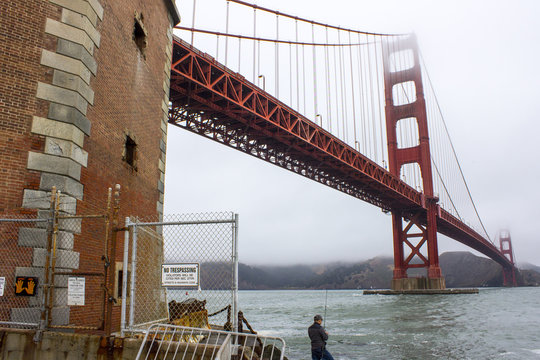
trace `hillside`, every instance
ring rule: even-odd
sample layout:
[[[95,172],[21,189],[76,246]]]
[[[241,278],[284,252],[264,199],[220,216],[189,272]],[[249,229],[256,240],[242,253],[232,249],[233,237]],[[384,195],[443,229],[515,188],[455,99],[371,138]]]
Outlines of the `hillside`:
[[[378,257],[364,262],[354,263],[341,263],[309,265],[279,266],[251,266],[239,263],[239,289],[354,289],[377,288],[389,288],[392,277],[393,259],[389,257]],[[440,255],[440,265],[448,287],[469,287],[502,286],[503,282],[501,267],[492,260],[474,255],[468,252],[448,252]],[[540,282],[540,271],[535,271],[534,265],[530,265],[528,270],[521,270],[521,274],[518,278],[519,284],[523,286],[538,286]]]

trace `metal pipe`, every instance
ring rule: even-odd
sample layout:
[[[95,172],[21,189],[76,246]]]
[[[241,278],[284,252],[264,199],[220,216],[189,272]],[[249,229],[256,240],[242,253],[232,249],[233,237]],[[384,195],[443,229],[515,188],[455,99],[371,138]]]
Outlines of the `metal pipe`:
[[[131,226],[150,226],[171,225],[189,225],[212,224],[218,224],[233,223],[236,221],[233,219],[229,220],[214,220],[192,221],[187,221],[165,222],[138,222]]]
[[[55,274],[56,260],[57,238],[58,230],[59,226],[57,216],[59,211],[60,201],[60,191],[56,192],[54,216],[53,226],[52,241],[52,246],[51,269],[51,274],[49,291],[48,302],[48,307],[49,313],[47,319],[47,327],[51,327],[52,317],[52,309],[54,305],[54,290]]]
[[[138,224],[136,223],[132,225],[133,229],[133,233],[132,237],[133,241],[132,257],[131,274],[131,288],[130,307],[129,326],[129,330],[131,331],[133,330],[134,316],[135,294],[136,284],[135,286],[136,279],[137,259],[136,261],[137,253],[137,228]]]
[[[122,286],[122,293],[121,316],[121,329],[120,329],[122,338],[124,336],[124,332],[126,321],[126,313],[127,307],[126,309],[127,293],[127,273],[129,257],[129,231],[130,221],[129,217],[125,217],[125,227],[128,229],[124,233],[124,248],[123,263]]]
[[[13,223],[27,223],[48,222],[51,220],[49,219],[9,219],[3,218],[5,219],[0,219],[0,223],[4,222]]]
[[[0,321],[0,324],[3,324],[13,326],[20,326],[37,327],[41,324],[35,323],[30,323],[18,322],[4,321]]]
[[[108,301],[107,284],[107,279],[108,271],[109,267],[107,263],[109,260],[108,255],[109,233],[110,222],[111,218],[110,214],[111,210],[112,192],[112,188],[108,188],[107,207],[105,221],[105,235],[103,252],[102,259],[104,262],[104,273],[102,286],[103,288],[103,293],[102,312],[100,321],[103,329],[105,328],[105,320],[107,308]]]
[[[42,294],[41,320],[40,321],[39,330],[45,330],[46,324],[48,324],[48,318],[51,314],[48,312],[49,306],[50,278],[50,266],[52,246],[52,234],[54,225],[55,213],[54,209],[56,200],[56,188],[54,185],[52,188],[50,203],[50,218],[46,220],[48,221],[47,232],[47,253],[45,262],[44,273],[44,277],[45,279]]]

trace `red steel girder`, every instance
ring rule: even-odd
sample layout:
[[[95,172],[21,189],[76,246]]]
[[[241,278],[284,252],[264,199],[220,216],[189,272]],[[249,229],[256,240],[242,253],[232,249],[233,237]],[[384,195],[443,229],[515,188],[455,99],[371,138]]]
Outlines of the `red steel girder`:
[[[422,194],[417,191],[340,140],[268,94],[245,80],[242,76],[227,69],[207,55],[200,52],[181,40],[175,37],[171,83],[171,98],[174,108],[188,108],[191,114],[203,113],[209,109],[220,116],[215,117],[229,123],[229,128],[234,126],[241,128],[240,124],[248,125],[246,131],[263,134],[291,147],[293,156],[302,165],[314,160],[333,168],[326,178],[336,179],[331,184],[342,191],[353,187],[359,192],[356,196],[384,209],[399,208],[421,208],[423,204]],[[176,119],[172,116],[171,122],[182,127],[189,128]],[[190,130],[200,133],[200,130],[193,130],[194,119],[198,116],[192,116]],[[344,180],[348,180],[352,184],[345,186]]]

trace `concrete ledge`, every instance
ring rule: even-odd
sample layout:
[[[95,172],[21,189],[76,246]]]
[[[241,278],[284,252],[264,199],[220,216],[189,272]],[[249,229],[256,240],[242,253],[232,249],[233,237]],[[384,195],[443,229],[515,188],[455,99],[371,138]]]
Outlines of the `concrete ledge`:
[[[50,2],[69,9],[81,14],[87,17],[91,23],[95,26],[97,25],[97,21],[98,15],[94,9],[87,1],[83,0],[49,0]],[[103,10],[101,7],[101,15],[100,19],[102,19],[103,14]],[[92,2],[95,3],[95,1]]]
[[[65,123],[72,124],[75,126],[85,134],[90,137],[91,123],[82,113],[72,106],[68,106],[56,103],[51,103],[49,107],[48,118],[54,120],[60,121]]]
[[[363,293],[365,295],[439,295],[462,294],[478,294],[479,290],[476,288],[470,288],[466,289],[427,289],[405,290],[391,290],[387,289],[383,290],[364,290]]]
[[[38,190],[24,189],[23,198],[23,207],[26,208],[36,209],[40,209],[49,210],[51,194],[52,193]],[[65,195],[61,194],[60,201],[60,210],[65,212],[69,214],[75,214],[76,210],[76,199],[72,197]]]
[[[64,8],[62,11],[62,22],[78,28],[85,31],[92,40],[97,47],[99,47],[100,41],[100,33],[97,31],[95,26],[91,23],[89,19],[81,14],[72,11],[68,9]]]
[[[58,39],[57,49],[57,53],[79,60],[84,64],[93,75],[97,75],[97,63],[91,54],[90,55],[84,47],[68,40],[62,39]]]
[[[90,83],[91,73],[89,69],[79,58],[75,58],[47,50],[43,50],[40,62],[42,65],[46,66],[63,71],[76,75],[80,77],[88,84]]]
[[[81,169],[81,165],[70,159],[53,155],[45,154],[41,153],[29,152],[27,167],[29,170],[33,170],[69,176],[70,177],[76,180],[80,180]]]
[[[71,74],[58,70],[54,70],[52,84],[61,87],[76,91],[88,101],[92,106],[94,101],[94,92],[81,78],[76,75]]]
[[[65,194],[70,195],[74,197],[79,200],[83,200],[83,185],[79,182],[69,177],[61,175],[48,173],[42,173],[41,177],[40,186],[40,190],[48,191],[52,191],[52,187],[56,186],[57,190]]]
[[[19,246],[39,248],[47,248],[47,233],[46,229],[36,228],[19,228],[18,244]],[[62,249],[72,250],[74,242],[74,235],[71,233],[63,231],[59,231],[57,238],[57,248]]]
[[[84,115],[86,115],[88,103],[80,94],[74,91],[63,88],[57,86],[44,83],[38,82],[36,97],[47,101],[54,102],[66,105],[75,107]]]
[[[65,250],[58,250],[57,253],[56,268],[73,269],[79,269],[79,260],[80,254],[77,252]],[[32,266],[39,267],[44,267],[47,253],[47,249],[38,248],[34,248],[33,261]]]
[[[48,18],[46,21],[45,32],[52,35],[74,42],[81,45],[92,55],[94,51],[94,43],[87,33],[84,31],[75,27]]]
[[[72,142],[51,137],[47,137],[45,143],[45,148],[44,152],[47,154],[70,158],[74,161],[85,167],[87,166],[88,157],[88,153],[84,150]]]
[[[67,140],[72,142],[82,148],[84,140],[84,135],[82,131],[75,126],[71,124],[34,116],[32,124],[31,132],[41,135]]]

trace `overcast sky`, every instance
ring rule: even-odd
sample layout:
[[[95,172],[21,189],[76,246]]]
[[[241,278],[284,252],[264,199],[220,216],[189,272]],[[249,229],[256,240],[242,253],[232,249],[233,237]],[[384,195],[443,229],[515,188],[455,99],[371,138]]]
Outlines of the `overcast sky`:
[[[539,192],[540,171],[538,143],[540,104],[538,97],[540,45],[540,1],[428,1],[380,0],[376,1],[260,0],[256,4],[287,13],[342,27],[375,32],[415,32],[464,173],[477,208],[491,238],[495,239],[499,230],[507,228],[510,232],[517,261],[540,265]],[[173,126],[169,125],[167,152],[165,214],[193,212],[232,211],[240,215],[239,251],[241,262],[252,264],[285,264],[364,260],[380,255],[393,256],[391,218],[376,207],[275,166]],[[196,27],[215,29],[212,24],[225,16],[225,0],[197,0]],[[191,26],[192,0],[177,1],[184,26]],[[439,251],[470,250],[458,242],[439,236]]]

